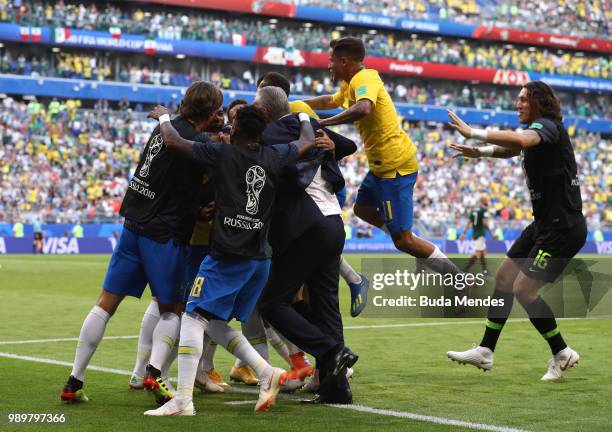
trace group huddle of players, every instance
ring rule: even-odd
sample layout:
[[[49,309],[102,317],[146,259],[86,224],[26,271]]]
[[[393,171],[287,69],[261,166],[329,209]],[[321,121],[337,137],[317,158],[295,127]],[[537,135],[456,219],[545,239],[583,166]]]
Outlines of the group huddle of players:
[[[254,104],[235,100],[224,113],[222,92],[210,83],[200,82],[190,86],[175,118],[159,105],[148,115],[159,122],[142,153],[120,211],[125,218],[124,230],[111,258],[100,297],[82,325],[72,372],[60,396],[65,402],[87,402],[83,388],[84,372],[103,335],[108,321],[126,295],[140,297],[148,284],[154,297],[143,317],[136,363],[129,387],[150,390],[160,407],[145,415],[194,415],[193,386],[208,392],[222,392],[226,384],[214,366],[213,356],[218,343],[238,358],[229,375],[233,380],[260,387],[255,412],[267,411],[276,402],[278,391],[301,389],[319,394],[312,403],[353,403],[348,380],[358,356],[345,346],[337,301],[338,275],[342,275],[351,289],[351,316],[357,316],[367,304],[368,280],[340,257],[343,241],[326,243],[325,232],[338,234],[343,180],[334,180],[335,160],[355,151],[354,144],[326,128],[354,122],[362,139],[370,168],[355,197],[354,214],[389,235],[397,249],[417,259],[417,264],[439,273],[462,273],[437,247],[413,233],[413,192],[418,176],[417,148],[402,128],[395,108],[377,71],[364,67],[365,48],[362,39],[347,37],[331,41],[329,71],[340,87],[337,93],[289,103],[289,80],[273,72],[260,78]],[[538,293],[545,284],[554,282],[587,239],[575,159],[570,139],[563,125],[559,100],[547,83],[531,81],[521,88],[517,101],[519,120],[527,127],[519,132],[472,128],[449,110],[450,126],[464,137],[490,144],[484,146],[450,145],[464,157],[521,158],[532,201],[534,220],[515,242],[497,272],[493,298],[503,300],[490,308],[481,345],[466,352],[448,351],[449,359],[488,370],[493,366],[493,351],[516,298],[525,309],[535,327],[549,344],[553,358],[543,380],[556,380],[580,358],[563,340],[552,311]],[[284,203],[293,194],[305,198],[317,216],[329,221],[322,233],[320,254],[334,261],[331,266],[318,262],[324,282],[311,278],[284,293],[277,282],[287,276],[283,265],[306,266],[314,256],[299,256],[291,261],[278,244],[297,247],[300,240],[273,239],[281,211],[291,212]],[[289,372],[269,364],[268,341],[288,363]],[[484,238],[486,210],[484,205],[471,216],[471,224]],[[168,368],[178,357],[178,384],[175,391],[168,379]],[[340,113],[320,120],[314,111],[339,109]],[[295,180],[295,192],[283,191],[289,171]],[[227,325],[232,318],[241,321],[242,333]],[[484,266],[484,240],[477,240],[479,252]],[[313,367],[305,354],[311,354],[317,362]],[[336,293],[320,289],[331,284]]]

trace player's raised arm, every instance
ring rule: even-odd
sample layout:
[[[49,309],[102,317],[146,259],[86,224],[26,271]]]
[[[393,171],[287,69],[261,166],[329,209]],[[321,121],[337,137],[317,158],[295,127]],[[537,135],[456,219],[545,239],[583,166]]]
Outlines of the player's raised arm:
[[[339,106],[334,102],[333,95],[322,95],[309,99],[305,99],[304,102],[309,105],[312,109],[317,110],[327,110],[334,109]]]
[[[468,125],[452,111],[448,110],[448,114],[451,120],[448,124],[466,138],[471,138],[497,145],[501,147],[520,150],[524,148],[532,147],[541,143],[542,139],[538,133],[532,130],[526,130],[522,132],[508,131],[489,131],[482,129],[473,128]]]
[[[160,105],[156,105],[153,110],[146,116],[160,121],[160,132],[163,140],[168,148],[188,156],[192,153],[193,142],[182,138],[170,122],[170,110]]]

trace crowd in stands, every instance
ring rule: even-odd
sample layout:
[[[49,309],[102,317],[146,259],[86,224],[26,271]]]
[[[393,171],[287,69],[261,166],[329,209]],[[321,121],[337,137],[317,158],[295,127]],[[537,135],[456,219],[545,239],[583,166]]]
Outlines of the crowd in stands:
[[[609,24],[612,20],[612,10],[605,0],[558,0],[548,1],[514,0],[422,0],[411,1],[403,0],[392,1],[366,0],[293,0],[295,4],[338,9],[354,12],[383,14],[388,16],[449,21],[478,25],[495,25],[500,27],[575,36],[586,36],[606,39],[609,35]]]
[[[162,9],[148,4],[144,11],[141,7],[126,9],[111,5],[82,4],[29,2],[24,1],[21,8],[4,7],[4,13],[0,12],[0,20],[20,22],[33,25],[54,25],[94,30],[109,30],[112,26],[126,33],[144,33],[167,39],[194,39],[235,44],[270,46],[321,52],[328,50],[329,41],[340,36],[352,35],[366,38],[368,56],[387,57],[403,60],[445,63],[475,67],[509,69],[556,74],[566,74],[608,79],[610,75],[611,62],[609,58],[600,55],[551,50],[541,47],[537,48],[460,40],[448,38],[420,37],[403,32],[373,31],[364,34],[363,28],[356,28],[340,30],[331,26],[315,25],[300,27],[301,23],[294,21],[279,22],[252,18],[228,19],[226,15],[212,15],[203,11],[188,9]],[[474,0],[449,1],[439,3],[467,4]],[[535,14],[542,20],[548,20],[548,13]],[[372,0],[363,0],[367,4],[372,5]],[[527,9],[520,8],[521,14]]]
[[[609,37],[609,24],[612,20],[612,10],[605,0],[558,0],[543,2],[536,2],[528,0],[409,0],[284,0],[289,3],[355,12],[380,14],[393,17],[447,21],[478,25],[494,25],[505,28],[512,28],[566,35],[605,38]],[[190,22],[190,12],[186,10],[176,13],[148,12],[138,9],[128,12],[112,5],[106,5],[100,8],[92,7],[89,3],[31,2],[20,0],[0,0],[0,17],[25,16],[40,24],[54,24],[95,28],[120,24],[124,25],[127,20],[134,30],[146,31],[151,23],[151,30],[164,34],[166,38],[180,38],[181,32],[193,32],[193,27]]]
[[[46,222],[58,222],[93,221],[97,218],[116,221],[122,198],[126,190],[128,175],[134,168],[143,144],[147,139],[154,126],[153,122],[145,121],[141,114],[137,115],[127,110],[102,112],[102,104],[96,110],[79,110],[79,100],[51,101],[47,106],[35,100],[28,102],[16,101],[8,97],[0,101],[0,219],[9,222],[17,216],[23,221],[39,216]]]
[[[94,55],[76,55],[65,53],[58,54],[54,59],[48,55],[42,54],[38,56],[34,55],[27,55],[22,52],[12,52],[4,49],[4,53],[0,57],[0,72],[37,77],[41,76],[82,79],[102,81],[111,79],[112,71],[108,58],[102,54]]]
[[[197,73],[194,66],[205,61],[197,59],[191,61],[191,72],[178,71],[181,63],[172,62],[160,63],[158,59],[153,59],[143,55],[141,62],[136,59],[129,63],[117,62],[117,68],[111,66],[112,56],[81,54],[62,52],[52,56],[41,51],[40,55],[27,55],[20,51],[5,49],[4,54],[0,56],[0,73],[8,73],[32,76],[44,76],[112,81],[158,85],[188,86],[196,80],[205,79],[214,83],[223,89],[252,91],[256,90],[256,76],[246,64],[241,75],[226,69],[214,69],[207,77]],[[395,101],[423,105],[474,107],[480,109],[514,110],[517,88],[510,87],[463,84],[440,81],[430,81],[408,77],[384,76],[385,85]],[[572,92],[557,92],[561,98],[564,112],[569,115],[596,118],[612,118],[612,113],[609,108],[612,101],[610,94],[588,94]],[[292,81],[292,93],[311,95],[328,94],[336,91],[336,86],[331,80],[328,72],[309,69],[293,70]]]
[[[155,124],[141,113],[134,113],[126,107],[112,112],[102,103],[93,109],[81,109],[79,100],[53,101],[46,105],[35,100],[17,101],[7,97],[0,102],[0,219],[9,222],[16,217],[25,222],[39,216],[47,223],[120,221],[118,211],[127,186],[127,179],[135,167],[140,152]],[[476,204],[481,192],[490,196],[495,223],[505,226],[525,225],[531,219],[530,204],[519,160],[473,160],[455,159],[448,145],[460,138],[441,124],[437,125],[404,122],[404,127],[418,147],[419,178],[415,191],[415,214],[418,221],[432,233],[441,235],[447,225],[463,226],[466,211]],[[583,185],[584,210],[591,228],[612,224],[612,208],[608,205],[612,168],[609,159],[612,142],[594,134],[588,134],[570,128]],[[344,160],[341,167],[348,186],[348,198],[344,216],[346,221],[356,227],[363,225],[351,212],[359,185],[367,172],[367,162],[355,129],[351,126],[339,126],[336,130],[359,143],[360,151]]]

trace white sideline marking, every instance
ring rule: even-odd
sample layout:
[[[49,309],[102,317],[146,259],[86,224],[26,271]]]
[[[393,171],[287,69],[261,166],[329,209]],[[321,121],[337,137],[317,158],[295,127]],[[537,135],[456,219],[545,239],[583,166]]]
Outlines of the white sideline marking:
[[[358,405],[339,405],[327,404],[328,407],[336,408],[386,416],[401,418],[424,422],[439,424],[443,425],[458,426],[470,429],[497,432],[528,432],[524,430],[512,428],[452,419],[443,417],[431,416],[407,412],[381,409]],[[50,359],[18,355],[4,352],[0,352],[0,357],[8,358],[33,362],[65,366],[72,366],[72,363]],[[97,371],[110,373],[120,375],[131,376],[131,371],[90,365],[86,369]],[[227,390],[239,393],[258,393],[257,389],[241,389],[237,388]],[[229,404],[238,405],[248,403],[252,404],[255,401],[235,401],[224,403]],[[282,399],[296,400],[295,396],[288,395],[288,398],[281,394]]]
[[[19,344],[49,343],[64,342],[78,341],[79,337],[74,337],[70,338],[64,338],[42,339],[27,340],[5,341],[0,341],[0,345]],[[138,334],[133,336],[108,336],[103,338],[103,340],[108,340],[131,339],[138,339]]]
[[[366,325],[344,326],[343,329],[363,329],[386,328],[418,327],[448,326],[449,325],[478,324],[485,324],[485,317],[478,321],[474,320],[468,321],[455,318],[450,318],[446,321],[438,322],[410,323],[386,324],[370,325]],[[589,319],[608,318],[608,316],[603,316],[599,317],[579,317],[557,318],[557,320],[570,320]],[[509,319],[508,322],[511,323],[529,322],[529,318],[518,318],[514,319]]]
[[[258,401],[256,400],[243,400],[239,401],[232,401],[224,402],[224,404],[231,405],[237,405],[250,404],[254,404]]]
[[[419,327],[426,327],[443,326],[469,324],[484,324],[484,319],[475,321],[464,321],[460,319],[448,319],[447,321],[439,322],[410,323],[366,325],[344,326],[344,330],[363,329],[390,328]],[[23,340],[14,340],[0,341],[0,345],[23,344],[66,342],[78,341],[78,337],[60,338],[45,339]],[[582,318],[578,317],[570,318],[557,318],[557,321],[562,321],[588,319],[588,320],[597,319],[608,319],[612,316],[601,316],[595,317]],[[129,335],[125,336],[108,336],[103,338],[103,340],[137,339],[139,335]],[[526,319],[511,319],[507,322],[527,322],[530,320]]]
[[[525,430],[502,426],[498,426],[480,423],[476,423],[458,420],[442,417],[424,415],[406,412],[374,408],[360,405],[328,405],[336,408],[345,409],[361,412],[408,419],[425,422],[446,425],[458,426],[470,429],[499,432],[526,432]]]
[[[37,357],[18,355],[4,352],[0,352],[0,357],[10,358],[14,359],[27,361],[39,363],[50,364],[62,366],[67,366],[72,367],[74,363],[69,362]],[[131,376],[131,371],[124,370],[91,365],[89,365],[86,369],[97,371],[110,373],[114,374],[125,375]]]

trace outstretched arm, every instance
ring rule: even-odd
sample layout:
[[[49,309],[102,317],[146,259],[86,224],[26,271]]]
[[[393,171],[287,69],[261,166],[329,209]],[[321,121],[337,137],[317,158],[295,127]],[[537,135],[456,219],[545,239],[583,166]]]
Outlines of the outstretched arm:
[[[182,138],[176,130],[171,124],[169,116],[171,112],[170,110],[160,105],[158,105],[146,116],[160,121],[160,132],[164,142],[169,149],[182,154],[186,156],[190,156],[192,152],[193,142]]]
[[[469,158],[489,157],[506,159],[519,155],[521,150],[517,148],[507,148],[496,145],[476,147],[477,146],[469,146],[457,144],[451,144],[450,147],[455,150],[459,151],[462,156]]]
[[[505,148],[522,150],[521,149],[535,146],[541,143],[542,139],[538,133],[532,130],[526,130],[522,132],[506,131],[488,131],[480,129],[475,129],[466,124],[461,118],[451,111],[447,111],[450,118],[449,126],[456,130],[466,138],[473,138]]]
[[[313,98],[304,100],[305,103],[309,105],[312,109],[317,110],[328,110],[337,108],[337,106],[333,100],[333,95],[322,95]]]
[[[328,118],[320,120],[319,122],[322,127],[350,123],[357,121],[368,115],[372,111],[373,105],[372,101],[365,99],[359,99],[354,105],[338,114]]]

